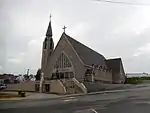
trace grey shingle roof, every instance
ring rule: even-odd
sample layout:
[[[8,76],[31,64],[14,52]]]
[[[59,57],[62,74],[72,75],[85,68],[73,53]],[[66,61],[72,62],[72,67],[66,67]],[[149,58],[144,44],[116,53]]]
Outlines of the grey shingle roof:
[[[64,37],[65,35],[68,40],[72,45],[75,50],[83,62],[84,64],[89,65],[91,66],[92,64],[106,66],[105,61],[105,57],[97,52],[93,50],[81,43],[67,35],[68,34],[63,33]]]
[[[112,69],[113,72],[120,72],[120,66],[122,61],[121,58],[116,58],[114,59],[107,59],[106,62],[108,68],[111,69]]]

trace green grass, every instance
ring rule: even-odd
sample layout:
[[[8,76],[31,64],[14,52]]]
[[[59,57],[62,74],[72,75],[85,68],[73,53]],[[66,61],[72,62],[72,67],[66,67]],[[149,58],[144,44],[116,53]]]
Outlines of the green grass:
[[[150,77],[130,77],[132,78],[127,78],[125,82],[127,84],[140,84],[144,81],[142,80],[150,80]]]
[[[0,98],[8,98],[21,97],[19,95],[15,94],[8,93],[2,92],[0,92]]]

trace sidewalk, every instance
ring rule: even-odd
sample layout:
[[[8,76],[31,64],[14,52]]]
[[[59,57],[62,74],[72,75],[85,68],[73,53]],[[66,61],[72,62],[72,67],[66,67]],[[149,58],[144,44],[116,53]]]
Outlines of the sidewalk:
[[[50,99],[50,98],[58,98],[58,97],[61,97],[59,95],[56,95],[57,94],[35,93],[34,91],[32,94],[31,92],[26,92],[26,97],[9,97],[9,98],[6,98],[5,97],[4,98],[2,97],[2,98],[0,98],[0,100],[30,100],[31,99],[37,100],[37,99]],[[18,92],[4,92],[4,93],[6,93],[6,94],[13,94],[13,95],[18,95]],[[3,92],[2,92],[3,93]]]
[[[141,90],[142,92],[142,89],[146,89],[149,90],[150,88],[150,84],[148,85],[138,85],[132,88],[127,89],[123,89],[113,90],[102,91],[87,93],[76,94],[64,95],[49,94],[43,93],[38,93],[32,92],[34,93],[28,92],[26,92],[26,97],[22,97],[12,98],[6,99],[8,98],[0,99],[1,100],[38,100],[45,99],[43,100],[50,99],[54,99],[68,97],[78,96],[91,95],[101,94],[108,93],[118,93],[125,92],[136,91]],[[16,92],[7,92],[10,93],[18,93]]]

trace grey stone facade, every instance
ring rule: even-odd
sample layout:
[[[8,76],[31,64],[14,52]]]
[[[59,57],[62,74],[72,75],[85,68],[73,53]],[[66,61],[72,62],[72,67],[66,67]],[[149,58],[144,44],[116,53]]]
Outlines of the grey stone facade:
[[[83,76],[85,72],[85,68],[82,62],[76,53],[73,49],[71,45],[68,40],[67,40],[65,36],[62,35],[54,51],[53,50],[53,55],[52,53],[51,57],[48,62],[47,66],[45,70],[45,77],[51,77],[52,73],[53,72],[55,63],[57,59],[61,53],[62,52],[63,52],[67,55],[71,62],[73,67],[73,70],[72,70],[76,78],[76,79],[80,80],[84,79],[83,78],[82,74]]]
[[[44,78],[48,80],[49,79],[51,79],[53,75],[55,75],[59,74],[60,76],[65,78],[67,76],[72,77],[72,76],[67,74],[72,73],[74,78],[75,77],[78,81],[83,82],[85,81],[86,75],[86,71],[88,76],[92,76],[91,77],[94,81],[98,81],[106,83],[123,83],[125,80],[125,74],[121,58],[113,59],[108,59],[108,60],[102,55],[81,43],[77,41],[69,36],[64,32],[63,33],[54,50],[54,45],[52,37],[51,22],[50,22],[46,35],[46,37],[43,43],[42,63],[41,65],[42,71],[43,73],[44,71]],[[66,62],[68,62],[72,65],[70,67],[62,68],[56,66],[57,61],[61,66],[62,65],[66,65]],[[62,57],[64,57],[63,59],[59,56],[63,53]],[[59,59],[62,59],[58,61],[57,60]]]

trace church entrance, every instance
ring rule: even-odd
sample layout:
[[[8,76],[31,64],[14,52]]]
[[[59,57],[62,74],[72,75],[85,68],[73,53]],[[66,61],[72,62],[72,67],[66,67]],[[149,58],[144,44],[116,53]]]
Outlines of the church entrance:
[[[45,84],[45,92],[49,92],[50,90],[50,84]]]
[[[35,91],[38,92],[39,92],[40,86],[39,84],[35,84]]]
[[[68,94],[75,93],[75,86],[74,82],[72,78],[73,78],[75,77],[74,70],[72,63],[68,56],[63,52],[61,52],[61,53],[58,58],[57,58],[55,63],[54,66],[52,74],[51,79],[60,80],[62,84],[63,84],[66,89],[66,91]]]
[[[57,71],[57,72],[52,73],[52,78],[50,79],[65,79],[74,78],[74,76],[73,72],[61,72]]]

